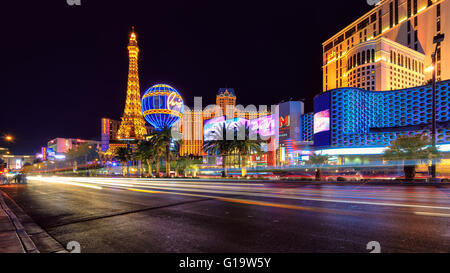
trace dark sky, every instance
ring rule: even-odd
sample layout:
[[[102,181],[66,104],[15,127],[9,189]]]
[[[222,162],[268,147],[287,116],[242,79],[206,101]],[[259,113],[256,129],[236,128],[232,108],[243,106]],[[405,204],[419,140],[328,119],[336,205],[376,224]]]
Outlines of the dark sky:
[[[10,133],[17,138],[11,148],[13,152],[19,154],[37,153],[50,139],[58,137],[100,139],[100,118],[105,117],[119,119],[124,109],[128,62],[126,46],[131,25],[135,25],[141,52],[139,61],[141,93],[156,83],[167,83],[179,90],[187,105],[193,105],[193,96],[202,96],[204,105],[215,102],[215,94],[221,86],[235,88],[239,104],[272,105],[286,99],[307,99],[306,111],[312,111],[312,98],[321,91],[321,43],[370,9],[365,0],[279,1],[171,0],[129,0],[125,1],[81,0],[82,6],[68,6],[65,0],[28,1],[2,1],[0,57],[1,110],[0,125],[0,134]]]

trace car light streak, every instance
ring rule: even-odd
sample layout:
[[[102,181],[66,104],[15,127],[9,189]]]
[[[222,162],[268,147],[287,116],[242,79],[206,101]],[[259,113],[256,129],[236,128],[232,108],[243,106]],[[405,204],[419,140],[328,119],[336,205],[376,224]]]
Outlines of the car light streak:
[[[243,204],[280,208],[296,210],[309,211],[324,213],[339,214],[352,215],[356,215],[355,213],[347,211],[341,210],[321,208],[310,207],[285,204],[278,203],[266,202],[251,200],[247,199],[231,198],[227,198],[218,196],[214,196],[197,194],[182,193],[176,192],[160,192],[144,190],[141,190],[130,188],[126,190],[137,192],[146,193],[158,193],[180,195],[185,196],[189,196],[214,199],[226,202]]]
[[[86,178],[55,177],[53,178],[36,178],[36,180],[47,181],[64,181],[78,185],[87,182],[105,187],[130,189],[131,188],[138,190],[153,190],[154,193],[164,190],[165,194],[177,194],[189,192],[195,195],[200,193],[217,194],[211,198],[217,198],[219,194],[224,198],[229,198],[222,195],[243,195],[253,197],[264,197],[280,199],[337,203],[362,205],[383,206],[427,209],[450,210],[450,207],[442,206],[434,206],[425,204],[394,202],[391,202],[395,200],[412,201],[421,201],[429,199],[434,199],[429,196],[416,195],[412,198],[403,195],[398,198],[393,198],[393,193],[385,194],[389,199],[383,198],[383,196],[377,196],[377,191],[370,191],[354,192],[355,195],[349,197],[349,192],[345,192],[341,193],[339,189],[335,189],[336,193],[332,194],[325,194],[320,190],[313,192],[316,196],[310,196],[311,190],[306,190],[283,189],[281,192],[278,188],[264,186],[254,187],[250,187],[245,184],[237,184],[234,186],[222,183],[218,186],[204,185],[199,185],[195,183],[190,184],[185,182],[181,185],[177,182],[168,183],[152,182],[151,183],[139,182],[135,179],[114,179],[121,183],[107,181],[115,181],[112,179]],[[382,200],[381,202],[366,200],[369,199],[375,199]],[[446,201],[449,198],[444,196],[442,199]],[[370,194],[371,196],[364,196],[364,194]],[[353,200],[355,199],[367,199],[365,200]]]
[[[426,216],[441,217],[450,217],[450,214],[437,213],[427,212],[414,212],[414,214],[422,216]]]

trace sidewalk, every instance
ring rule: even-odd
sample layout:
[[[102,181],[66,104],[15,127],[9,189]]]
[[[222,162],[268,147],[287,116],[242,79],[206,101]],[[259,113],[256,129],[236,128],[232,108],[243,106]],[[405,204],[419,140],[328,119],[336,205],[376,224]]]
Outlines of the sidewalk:
[[[3,195],[0,190],[0,253],[39,253],[35,245],[26,232],[16,216],[9,208],[6,204]]]

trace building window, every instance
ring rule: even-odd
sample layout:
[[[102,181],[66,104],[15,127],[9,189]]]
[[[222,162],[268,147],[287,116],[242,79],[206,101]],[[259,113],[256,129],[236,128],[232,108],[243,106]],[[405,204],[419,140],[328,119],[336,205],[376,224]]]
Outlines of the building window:
[[[381,8],[380,8],[378,16],[378,21],[379,19],[378,26],[379,30],[378,33],[381,34],[382,32],[382,12]]]
[[[393,11],[393,2],[391,2],[389,7],[390,21],[390,26],[392,29],[393,25],[393,14],[394,16]]]
[[[398,0],[395,0],[395,24],[397,25],[399,22],[399,16],[398,9],[399,7]]]
[[[411,7],[411,0],[408,0],[407,3],[407,17],[410,18],[411,16],[411,10],[412,12]]]

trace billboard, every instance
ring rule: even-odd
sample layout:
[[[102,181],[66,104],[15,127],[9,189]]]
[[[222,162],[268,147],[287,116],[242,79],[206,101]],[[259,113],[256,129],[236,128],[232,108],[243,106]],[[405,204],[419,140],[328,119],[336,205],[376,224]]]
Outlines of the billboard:
[[[300,117],[303,113],[303,103],[299,101],[290,101],[279,104],[279,140],[281,144],[289,139],[296,141],[300,141]]]
[[[258,134],[262,137],[266,138],[268,137],[275,136],[276,132],[275,131],[275,119],[274,115],[270,115],[266,116],[251,120],[248,121],[248,127],[250,128],[250,132],[252,135],[257,134]]]
[[[324,93],[319,95],[314,98],[314,111],[315,109],[314,118],[314,146],[329,146],[331,143],[331,133],[330,102],[331,98],[330,93]]]
[[[319,134],[317,133],[325,132],[330,130],[330,110],[328,109],[314,114],[314,134]]]
[[[110,133],[110,120],[105,118],[102,118],[101,123],[102,128],[101,129],[101,148],[103,152],[105,152],[109,149]]]
[[[241,126],[247,126],[250,131],[250,137],[258,134],[263,138],[267,138],[275,135],[275,119],[274,115],[268,115],[260,118],[249,120],[243,118],[239,118],[229,119],[227,121],[225,116],[223,116],[211,119],[204,122],[203,133],[204,141],[209,141],[217,139],[218,135],[217,132],[221,132],[222,128],[225,126],[226,129],[232,129],[237,128]]]

